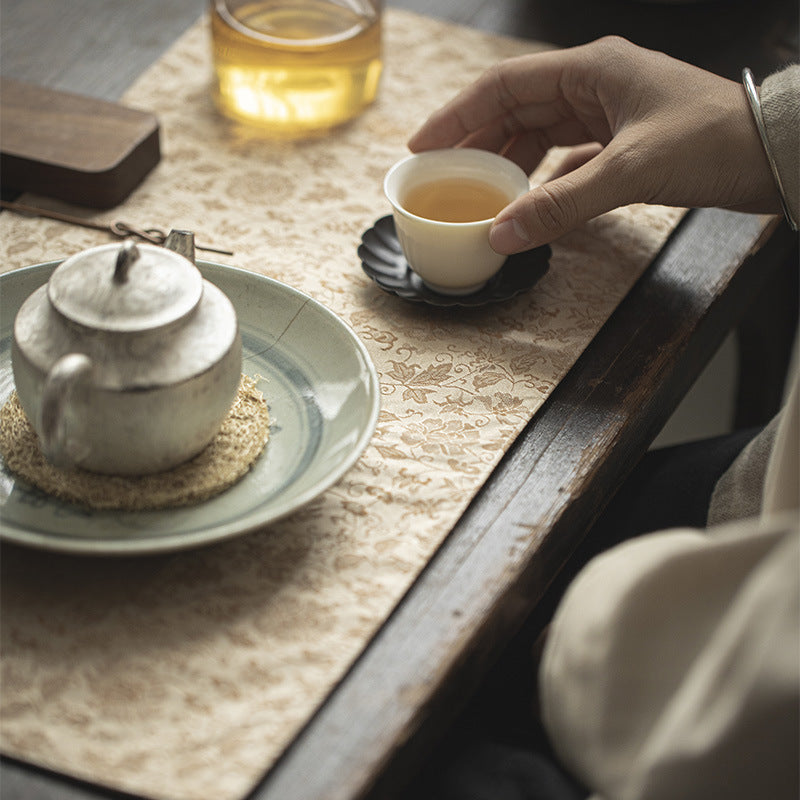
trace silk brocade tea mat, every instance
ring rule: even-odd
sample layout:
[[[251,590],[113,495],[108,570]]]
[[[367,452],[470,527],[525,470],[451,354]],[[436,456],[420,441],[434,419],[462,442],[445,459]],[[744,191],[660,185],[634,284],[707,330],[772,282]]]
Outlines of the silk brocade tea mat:
[[[310,295],[343,318],[364,342],[381,378],[381,412],[375,436],[355,466],[321,497],[269,528],[205,548],[138,558],[94,559],[6,547],[2,561],[2,694],[0,744],[4,753],[60,772],[158,800],[239,800],[251,790],[318,707],[396,605],[506,451],[659,250],[685,211],[640,205],[608,213],[554,243],[549,271],[533,288],[504,303],[471,309],[438,309],[401,300],[380,290],[362,272],[356,252],[361,233],[390,210],[382,194],[383,173],[406,153],[405,140],[428,115],[495,61],[546,47],[538,43],[502,38],[390,8],[384,24],[385,69],[377,101],[356,121],[323,137],[294,142],[269,140],[220,118],[211,102],[208,20],[201,19],[124,95],[123,103],[156,113],[162,126],[162,161],[122,206],[91,219],[196,231],[197,241],[235,250],[234,257],[200,256],[268,275]],[[6,213],[0,215],[1,271],[55,259],[107,241],[104,233]],[[25,198],[40,205],[73,213],[77,209],[43,198]]]

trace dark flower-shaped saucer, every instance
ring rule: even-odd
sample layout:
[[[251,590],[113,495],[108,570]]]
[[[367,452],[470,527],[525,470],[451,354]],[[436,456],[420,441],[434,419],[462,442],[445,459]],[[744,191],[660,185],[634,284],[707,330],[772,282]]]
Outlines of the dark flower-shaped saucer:
[[[377,220],[374,226],[363,233],[358,252],[364,272],[384,290],[407,300],[427,303],[436,306],[459,306],[472,307],[507,300],[534,285],[547,271],[552,248],[545,245],[526,252],[509,256],[497,274],[476,292],[466,295],[450,295],[439,293],[426,286],[406,261],[397,237],[392,216],[388,215]]]

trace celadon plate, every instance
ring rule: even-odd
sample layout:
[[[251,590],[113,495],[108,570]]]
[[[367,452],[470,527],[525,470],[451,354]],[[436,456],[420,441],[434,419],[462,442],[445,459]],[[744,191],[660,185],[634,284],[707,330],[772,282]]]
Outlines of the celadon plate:
[[[232,488],[196,506],[153,512],[94,511],[62,502],[16,478],[0,460],[0,538],[22,544],[64,552],[103,555],[143,554],[194,547],[250,532],[293,512],[333,485],[358,459],[374,432],[380,406],[378,376],[365,348],[351,328],[327,308],[306,295],[277,281],[243,269],[198,261],[202,275],[226,293],[236,309],[243,338],[243,372],[254,379],[268,402],[271,426],[268,444],[250,471]],[[23,300],[47,280],[59,262],[51,262],[0,274],[0,406],[6,402],[14,386],[10,352],[14,317]]]

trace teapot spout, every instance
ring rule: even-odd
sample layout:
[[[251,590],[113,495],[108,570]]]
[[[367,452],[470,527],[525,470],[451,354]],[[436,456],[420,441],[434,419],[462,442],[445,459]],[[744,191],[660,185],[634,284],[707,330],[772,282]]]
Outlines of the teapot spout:
[[[194,264],[196,260],[195,257],[195,250],[194,233],[190,231],[172,229],[168,235],[164,243],[164,247],[178,253],[186,258]]]

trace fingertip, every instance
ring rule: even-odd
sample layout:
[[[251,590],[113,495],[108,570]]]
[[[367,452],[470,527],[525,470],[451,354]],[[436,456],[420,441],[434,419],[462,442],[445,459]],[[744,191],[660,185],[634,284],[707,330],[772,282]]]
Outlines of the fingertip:
[[[501,254],[512,254],[529,249],[533,244],[525,230],[516,218],[510,217],[494,223],[489,232],[489,243],[493,250]]]
[[[425,122],[407,141],[407,147],[412,152],[418,152],[454,146],[458,140],[449,135],[447,131],[443,131]]]
[[[408,140],[406,144],[407,148],[413,153],[418,152],[424,148],[420,146],[424,141],[419,130],[411,136]]]

